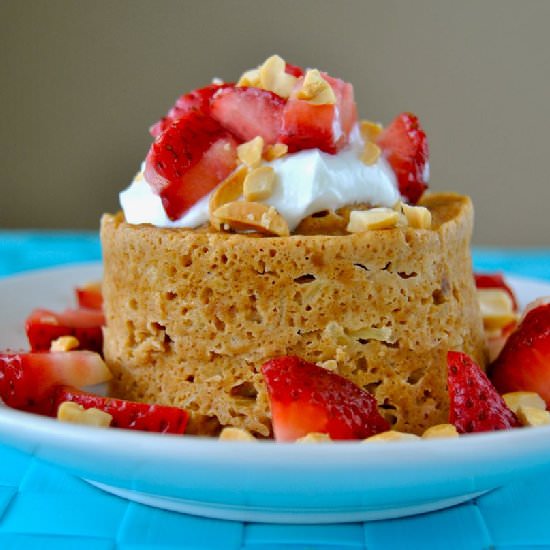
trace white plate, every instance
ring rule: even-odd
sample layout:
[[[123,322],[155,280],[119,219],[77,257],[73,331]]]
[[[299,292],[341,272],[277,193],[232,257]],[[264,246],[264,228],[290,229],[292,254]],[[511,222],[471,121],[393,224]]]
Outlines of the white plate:
[[[321,445],[277,444],[273,442],[233,443],[201,438],[159,435],[118,430],[107,430],[62,424],[51,419],[0,407],[0,441],[61,466],[106,490],[133,500],[168,509],[211,517],[244,521],[317,523],[346,522],[397,517],[434,510],[458,503],[550,465],[550,427],[465,436],[459,439],[402,442],[383,444],[338,443]],[[0,280],[0,348],[26,347],[22,324],[26,315],[36,306],[62,309],[72,302],[72,290],[75,285],[100,278],[101,266],[91,264],[40,271]],[[539,296],[550,293],[550,284],[524,279],[510,278],[523,304]]]

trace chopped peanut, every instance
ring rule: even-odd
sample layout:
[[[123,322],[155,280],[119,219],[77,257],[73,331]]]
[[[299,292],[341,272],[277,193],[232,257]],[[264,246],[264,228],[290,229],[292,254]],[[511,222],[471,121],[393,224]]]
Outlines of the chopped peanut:
[[[276,180],[276,174],[271,166],[260,166],[262,167],[256,168],[247,175],[243,184],[243,194],[245,199],[249,201],[259,201],[267,199],[271,196]]]
[[[77,338],[73,336],[62,336],[52,341],[50,347],[50,352],[60,352],[73,350],[78,348],[80,344]]]
[[[395,228],[399,221],[399,213],[394,210],[387,208],[374,208],[364,211],[351,211],[348,225],[346,231],[354,233],[363,232],[368,230],[385,229]]]
[[[367,142],[371,141],[371,142],[375,141],[378,136],[382,131],[383,127],[381,124],[367,120],[361,120],[359,124],[360,132],[364,140]]]
[[[260,87],[260,73],[259,69],[252,69],[242,74],[237,84],[238,87]]]
[[[371,165],[375,164],[378,160],[381,154],[381,150],[379,146],[372,142],[367,142],[360,156],[362,162],[367,165]]]
[[[273,208],[258,202],[240,201],[234,201],[223,205],[213,212],[211,216],[221,224],[225,228],[226,226],[237,230],[251,230],[281,236],[288,236],[290,233],[286,220]]]
[[[66,401],[61,403],[57,412],[57,417],[58,421],[87,425],[102,427],[108,427],[111,423],[113,416],[99,409],[93,407],[85,410],[83,406],[73,402]]]
[[[546,403],[540,396],[540,395],[534,392],[510,392],[502,395],[507,407],[517,414],[520,407],[525,407],[536,408],[542,410],[546,410]]]
[[[259,165],[262,159],[262,153],[264,145],[264,141],[261,136],[257,136],[249,141],[241,144],[237,148],[237,155],[240,161],[250,167],[255,167]]]
[[[266,145],[264,153],[264,158],[269,162],[276,159],[281,157],[287,154],[288,150],[288,145],[281,143],[276,143],[272,145]]]
[[[389,430],[364,439],[363,442],[369,443],[370,442],[388,442],[392,441],[415,440],[420,439],[417,435],[408,433],[398,432],[400,431]]]
[[[334,372],[336,372],[338,368],[338,364],[336,360],[335,359],[332,359],[317,363],[317,365],[327,370]]]
[[[449,438],[458,437],[459,435],[454,425],[450,424],[438,424],[431,427],[424,431],[422,437],[427,439],[434,438]]]
[[[517,317],[514,311],[512,299],[507,292],[502,289],[482,288],[477,289],[477,295],[480,306],[482,319],[486,330],[493,330],[500,329],[512,322],[516,321]]]
[[[218,221],[212,214],[223,205],[230,202],[236,201],[243,194],[243,183],[248,173],[248,169],[245,165],[241,165],[216,187],[211,196],[209,203],[210,220],[213,226],[219,230],[221,225],[219,219]]]
[[[328,82],[323,78],[317,69],[311,69],[306,72],[302,86],[298,91],[296,98],[306,100],[313,104],[320,105],[336,103],[336,97],[332,88]]]
[[[288,98],[297,82],[297,78],[292,75],[286,73],[285,69],[286,65],[284,59],[277,55],[273,55],[266,60],[259,69],[259,87],[272,92],[284,98]]]
[[[422,206],[412,206],[401,202],[400,207],[402,213],[406,216],[409,227],[420,229],[430,229],[432,221],[430,210]]]
[[[224,427],[218,438],[221,440],[228,441],[255,441],[255,437],[246,430],[240,428],[232,427]]]
[[[312,432],[307,434],[307,435],[297,439],[295,442],[298,443],[324,443],[332,441],[332,440],[328,434],[316,432]]]
[[[517,416],[520,422],[524,426],[539,426],[546,425],[550,424],[550,412],[533,407],[525,406],[520,406],[517,412]]]

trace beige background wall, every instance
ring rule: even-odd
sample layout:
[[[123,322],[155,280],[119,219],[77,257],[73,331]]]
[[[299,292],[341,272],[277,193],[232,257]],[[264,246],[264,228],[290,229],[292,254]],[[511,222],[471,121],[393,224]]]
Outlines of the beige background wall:
[[[122,0],[116,1],[0,0],[0,228],[96,228],[101,211],[117,209],[117,194],[132,177],[151,142],[146,129],[168,109],[178,94],[208,82],[214,75],[231,80],[275,51],[295,64],[318,67],[354,83],[361,116],[387,122],[402,109],[418,113],[430,137],[432,189],[451,189],[472,195],[477,209],[476,244],[550,246],[550,0],[529,0],[301,1],[165,1]]]

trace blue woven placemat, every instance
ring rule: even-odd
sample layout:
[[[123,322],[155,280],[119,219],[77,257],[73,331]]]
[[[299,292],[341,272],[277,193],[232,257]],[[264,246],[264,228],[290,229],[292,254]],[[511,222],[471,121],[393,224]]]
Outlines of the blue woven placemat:
[[[550,548],[549,496],[550,490],[550,456],[547,475],[538,474],[460,506],[438,512],[396,520],[339,525],[301,526],[253,524],[205,519],[151,508],[106,494],[56,467],[0,443],[0,549],[74,549],[145,549],[149,548],[176,549],[224,548],[253,550],[314,548],[387,550],[393,548],[459,549],[466,548]],[[100,260],[100,249],[97,234],[66,232],[0,231],[0,277],[27,270],[76,262]],[[512,250],[476,249],[473,256],[476,269],[486,271],[504,271],[520,275],[550,280],[550,250]]]

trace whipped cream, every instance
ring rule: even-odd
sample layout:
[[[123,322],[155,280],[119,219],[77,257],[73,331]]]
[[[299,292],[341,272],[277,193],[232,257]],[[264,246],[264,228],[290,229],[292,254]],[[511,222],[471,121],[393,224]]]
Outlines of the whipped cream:
[[[316,149],[304,150],[283,157],[266,164],[272,166],[277,176],[277,182],[273,194],[262,202],[275,208],[286,220],[291,232],[299,224],[302,219],[316,212],[336,209],[349,204],[358,203],[368,203],[374,206],[392,206],[401,198],[397,186],[395,175],[389,164],[381,156],[374,165],[366,165],[359,159],[362,143],[358,130],[353,130],[350,145],[335,155],[322,152]],[[127,222],[133,224],[147,223],[160,227],[183,227],[194,228],[209,221],[209,194],[199,201],[178,220],[172,221],[166,216],[159,196],[155,194],[143,176],[143,164],[142,169],[128,188],[120,193],[120,200]]]

